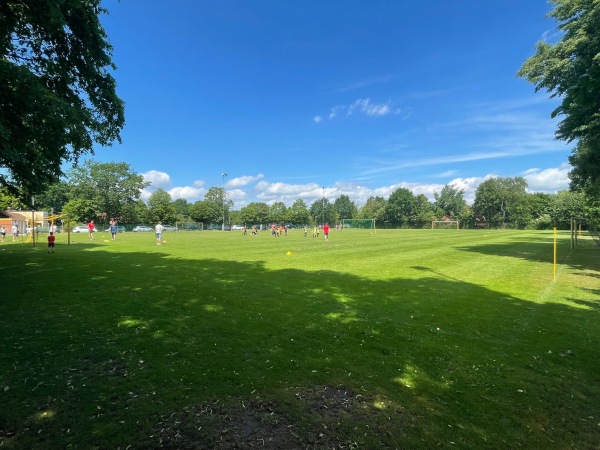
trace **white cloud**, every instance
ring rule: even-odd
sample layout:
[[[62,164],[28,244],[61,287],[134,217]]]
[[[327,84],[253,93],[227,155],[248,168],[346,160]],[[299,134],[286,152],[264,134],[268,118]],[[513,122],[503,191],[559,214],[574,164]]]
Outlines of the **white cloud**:
[[[312,202],[316,198],[322,198],[322,187],[315,183],[309,183],[300,185],[296,184],[279,183],[271,183],[264,181],[260,181],[255,187],[257,192],[256,197],[258,201],[262,201],[271,204],[279,201],[284,202],[287,206],[291,206],[295,200],[302,199],[306,202]]]
[[[185,199],[190,202],[194,202],[202,199],[207,190],[203,188],[199,187],[184,186],[182,187],[174,187],[167,192],[171,195],[172,200],[181,199]]]
[[[257,182],[265,177],[263,174],[259,174],[255,176],[244,176],[233,178],[225,183],[226,188],[236,188],[245,186],[249,184]]]
[[[144,202],[148,200],[150,197],[152,193],[153,192],[147,189],[142,189],[140,192],[140,199],[144,201]]]
[[[488,179],[495,177],[493,174],[489,174],[482,177],[478,177],[456,178],[447,183],[447,184],[455,189],[464,191],[463,197],[468,204],[473,204],[475,197],[475,193],[477,189],[480,184]],[[436,192],[441,192],[442,187]]]
[[[531,192],[555,192],[568,189],[570,181],[568,174],[573,168],[568,163],[564,163],[559,168],[550,168],[542,170],[535,168],[530,169],[522,173],[522,176],[527,180],[528,186],[528,190]]]
[[[142,174],[145,181],[150,182],[150,186],[154,189],[163,188],[161,189],[166,189],[170,186],[171,180],[170,182],[170,177],[167,173],[154,170],[152,170]]]
[[[315,123],[319,123],[323,120],[321,116],[317,115],[315,116],[314,116],[313,120]]]
[[[247,200],[248,198],[248,194],[245,190],[239,189],[234,189],[232,190],[227,190],[227,199],[234,201],[234,209],[237,210],[244,206],[248,204]]]
[[[446,184],[463,191],[465,200],[469,205],[474,202],[476,189],[484,181],[499,175],[489,173],[483,176],[454,178],[446,183],[404,182],[376,187],[366,186],[363,181],[338,182],[325,187],[314,182],[302,184],[291,184],[283,182],[268,182],[263,174],[252,176],[243,176],[232,179],[227,185],[227,195],[234,203],[234,210],[238,210],[254,201],[263,202],[270,205],[276,202],[282,202],[289,207],[298,199],[303,200],[308,207],[325,196],[331,203],[342,195],[346,195],[359,206],[364,205],[368,198],[378,196],[387,199],[396,189],[403,188],[409,189],[415,195],[424,194],[430,201],[434,201],[434,192],[440,192]],[[569,184],[568,173],[571,168],[567,163],[559,167],[546,169],[532,168],[514,176],[523,176],[528,182],[530,192],[554,192],[567,189]],[[201,200],[207,190],[202,181],[195,181],[193,186],[175,187],[168,191],[173,199],[184,198],[191,202]],[[143,190],[141,196],[146,201],[153,191]],[[454,171],[448,171],[445,176],[454,176]]]

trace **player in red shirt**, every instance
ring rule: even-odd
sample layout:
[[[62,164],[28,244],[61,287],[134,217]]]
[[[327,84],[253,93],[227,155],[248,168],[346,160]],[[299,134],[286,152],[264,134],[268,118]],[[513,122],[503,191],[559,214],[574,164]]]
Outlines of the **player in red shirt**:
[[[92,219],[88,224],[89,239],[94,239],[93,236],[94,228],[95,230],[94,222]]]
[[[325,240],[328,240],[329,231],[330,229],[328,224],[326,223],[323,227],[323,232]]]
[[[55,237],[53,232],[50,232],[48,238],[47,237],[48,243],[48,253],[50,253],[50,249],[52,249],[52,253],[54,253],[55,241]]]

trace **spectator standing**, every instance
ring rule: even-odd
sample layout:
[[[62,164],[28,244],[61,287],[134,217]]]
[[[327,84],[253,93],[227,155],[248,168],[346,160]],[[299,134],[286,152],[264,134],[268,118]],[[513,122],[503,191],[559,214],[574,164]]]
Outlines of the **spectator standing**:
[[[155,227],[155,233],[157,244],[157,245],[161,245],[161,243],[163,228],[162,223],[159,221]]]

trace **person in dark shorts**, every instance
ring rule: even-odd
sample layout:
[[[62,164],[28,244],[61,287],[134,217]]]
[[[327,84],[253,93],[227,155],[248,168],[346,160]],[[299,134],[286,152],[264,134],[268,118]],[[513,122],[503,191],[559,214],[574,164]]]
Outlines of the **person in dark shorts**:
[[[55,237],[53,232],[50,232],[48,238],[47,237],[48,243],[48,253],[52,252],[53,253],[54,253],[55,243]]]

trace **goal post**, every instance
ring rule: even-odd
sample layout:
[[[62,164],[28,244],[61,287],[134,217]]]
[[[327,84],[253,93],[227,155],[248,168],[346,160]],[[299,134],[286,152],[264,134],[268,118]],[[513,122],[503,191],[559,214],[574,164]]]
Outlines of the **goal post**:
[[[448,220],[444,221],[432,221],[432,229],[459,229],[459,221],[453,220]]]
[[[362,229],[376,231],[375,223],[375,219],[342,219],[342,229]]]

